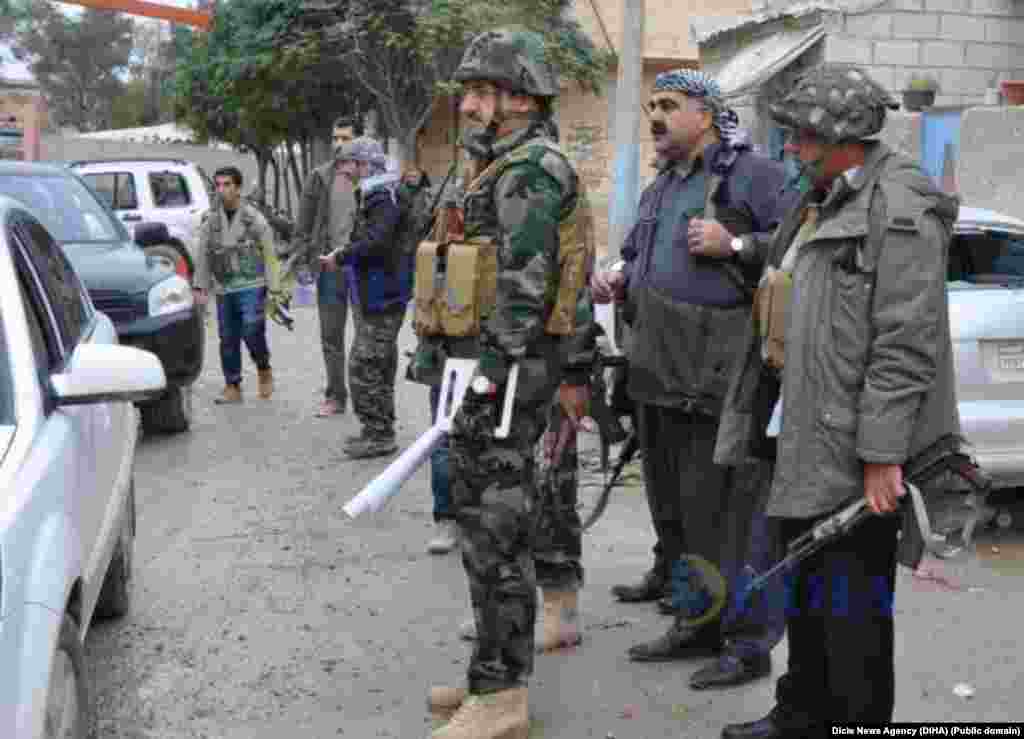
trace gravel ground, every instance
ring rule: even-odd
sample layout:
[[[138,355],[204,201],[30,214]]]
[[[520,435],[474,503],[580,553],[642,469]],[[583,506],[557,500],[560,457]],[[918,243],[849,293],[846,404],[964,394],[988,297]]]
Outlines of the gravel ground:
[[[95,625],[86,645],[100,739],[400,737],[425,737],[430,731],[423,700],[429,683],[460,681],[469,652],[454,632],[468,612],[468,595],[457,556],[430,557],[423,551],[432,527],[427,475],[421,470],[387,512],[350,522],[341,505],[386,466],[386,461],[350,462],[340,453],[342,437],[357,430],[351,414],[325,420],[312,418],[323,383],[315,309],[299,308],[295,333],[271,326],[277,391],[270,402],[256,398],[254,369],[247,364],[245,405],[221,408],[211,402],[221,388],[215,331],[211,327],[206,370],[197,387],[195,429],[186,435],[145,439],[137,458],[138,532],[132,614],[118,623]],[[652,536],[635,468],[629,486],[617,491],[607,513],[586,540],[585,641],[578,649],[538,659],[531,695],[532,737],[646,739],[661,737],[716,737],[723,723],[759,717],[771,707],[772,679],[726,692],[697,694],[685,686],[688,676],[704,662],[635,666],[623,656],[628,645],[657,635],[669,624],[648,605],[617,604],[607,595],[610,584],[634,579],[647,567]],[[935,564],[932,580],[901,573],[898,595],[898,720],[1009,720],[1024,717],[1017,628],[1024,605],[1021,584],[1024,556],[1020,531],[987,532],[975,556]],[[427,423],[426,389],[399,381],[399,443],[410,444]],[[785,643],[775,650],[775,677],[785,665]],[[970,699],[953,695],[958,682],[974,688]]]

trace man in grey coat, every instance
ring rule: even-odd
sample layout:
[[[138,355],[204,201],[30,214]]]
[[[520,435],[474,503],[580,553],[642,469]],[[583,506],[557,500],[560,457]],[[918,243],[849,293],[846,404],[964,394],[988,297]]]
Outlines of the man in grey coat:
[[[799,160],[807,187],[798,206],[781,225],[767,252],[758,297],[758,327],[726,397],[715,456],[717,462],[731,465],[774,441],[777,461],[767,514],[779,519],[787,542],[861,495],[876,515],[801,563],[787,583],[788,672],[777,681],[775,708],[759,721],[725,726],[724,738],[825,736],[828,723],[884,724],[892,720],[894,701],[894,594],[899,518],[892,515],[904,490],[902,465],[941,437],[959,432],[946,289],[947,251],[958,209],[956,200],[937,190],[915,163],[872,138],[883,128],[887,108],[896,106],[889,94],[858,68],[824,64],[805,73],[785,97],[770,107],[772,117],[791,132],[785,150]]]
[[[348,318],[348,299],[345,281],[339,272],[320,270],[318,257],[347,246],[355,219],[356,201],[353,187],[349,177],[337,177],[339,163],[334,157],[330,161],[313,170],[304,184],[291,254],[295,256],[294,267],[300,261],[312,270],[317,280],[317,301],[326,374],[326,387],[323,400],[316,413],[317,417],[327,417],[344,412],[348,395],[345,374],[345,331]],[[356,118],[342,117],[335,121],[333,128],[333,149],[336,154],[340,147],[362,133],[362,123]]]

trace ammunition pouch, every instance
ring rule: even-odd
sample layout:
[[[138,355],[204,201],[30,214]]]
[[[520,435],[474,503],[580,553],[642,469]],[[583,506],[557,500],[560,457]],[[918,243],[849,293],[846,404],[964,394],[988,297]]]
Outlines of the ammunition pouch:
[[[414,327],[419,336],[469,337],[479,335],[483,321],[495,308],[497,289],[497,248],[490,240],[468,243],[454,242],[444,244],[436,242],[423,242],[417,249],[416,257],[414,295],[415,308]]]
[[[789,309],[792,297],[792,275],[788,272],[768,267],[761,279],[754,298],[753,314],[756,328],[762,341],[763,359],[766,365],[776,370],[782,370],[784,363],[785,335]]]

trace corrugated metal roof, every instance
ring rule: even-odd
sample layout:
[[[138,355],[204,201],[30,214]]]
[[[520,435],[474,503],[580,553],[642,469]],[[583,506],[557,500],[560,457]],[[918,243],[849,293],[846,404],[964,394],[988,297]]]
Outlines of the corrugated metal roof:
[[[821,24],[808,29],[802,29],[791,31],[783,31],[761,39],[740,51],[727,62],[715,76],[726,96],[733,97],[751,91],[784,69],[825,36],[825,28]]]
[[[36,87],[37,83],[28,63],[17,58],[11,45],[0,41],[0,84],[28,87]]]
[[[691,37],[698,45],[708,43],[720,35],[752,26],[758,26],[785,17],[799,17],[822,11],[841,12],[855,14],[868,12],[882,5],[887,0],[800,0],[796,2],[781,2],[765,4],[755,13],[747,15],[726,15],[694,16],[690,22]]]

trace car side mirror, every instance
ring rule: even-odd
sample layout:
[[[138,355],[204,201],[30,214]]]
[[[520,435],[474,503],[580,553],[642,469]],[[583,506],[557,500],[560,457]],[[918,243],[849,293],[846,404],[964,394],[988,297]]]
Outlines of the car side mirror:
[[[117,401],[138,402],[158,398],[166,388],[166,376],[160,359],[153,353],[131,347],[109,344],[81,344],[75,350],[64,372],[51,374],[50,378],[57,406],[77,405]]]
[[[166,244],[170,242],[170,235],[166,224],[159,222],[143,222],[136,225],[134,231],[134,240],[137,245],[144,248],[160,244]]]

